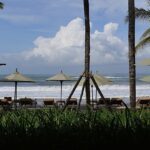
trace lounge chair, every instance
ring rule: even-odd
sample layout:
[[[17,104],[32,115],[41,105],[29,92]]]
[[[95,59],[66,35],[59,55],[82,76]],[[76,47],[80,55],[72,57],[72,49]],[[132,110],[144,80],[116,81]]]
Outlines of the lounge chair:
[[[56,106],[59,108],[63,108],[64,104],[65,106],[65,101],[63,100],[57,100],[56,102]]]
[[[54,107],[55,105],[55,103],[54,98],[47,98],[43,100],[44,106],[47,107]]]
[[[13,102],[12,97],[4,97],[4,101],[5,100],[7,104],[12,106]]]
[[[19,101],[19,105],[22,107],[36,107],[37,102],[35,102],[37,101],[30,98],[25,98],[27,97],[23,98],[20,98]]]
[[[107,105],[105,104],[109,105],[110,103],[110,98],[106,97],[107,98],[102,99],[104,98],[99,98],[98,103],[98,105]]]
[[[68,109],[77,109],[77,98],[71,98],[68,102],[67,100],[67,104],[66,104]]]
[[[111,107],[114,108],[119,108],[117,109],[125,108],[125,106],[122,98],[118,97],[113,97],[115,98],[111,98],[110,103]]]
[[[136,102],[137,106],[144,108],[142,107],[146,108],[150,107],[150,97],[140,97],[138,98],[137,99],[137,104]]]
[[[90,105],[93,110],[97,109],[97,105],[98,101],[96,100],[92,100],[91,102],[90,100]]]
[[[111,105],[110,104],[110,98],[106,97],[107,98],[102,99],[104,98],[99,98],[98,102],[97,103],[97,107],[98,109],[104,107]]]
[[[4,99],[8,101],[8,102],[12,102],[12,97],[4,97]]]
[[[12,97],[3,97],[5,98],[0,100],[0,104],[4,110],[11,110],[12,108],[13,102],[11,98]],[[8,100],[8,98],[9,98],[9,99]]]

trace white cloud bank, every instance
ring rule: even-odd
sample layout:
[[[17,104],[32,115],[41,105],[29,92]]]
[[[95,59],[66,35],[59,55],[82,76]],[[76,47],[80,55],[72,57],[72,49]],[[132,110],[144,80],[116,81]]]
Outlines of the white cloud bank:
[[[26,52],[26,56],[29,60],[30,59],[34,57],[39,58],[37,57],[42,58],[46,61],[52,65],[58,64],[65,65],[76,65],[83,64],[84,60],[84,23],[82,19],[81,18],[77,18],[71,21],[65,26],[60,27],[60,29],[56,34],[54,37],[38,37],[34,42],[35,46],[32,50],[27,53]],[[124,42],[116,36],[115,37],[115,32],[116,32],[118,28],[118,24],[114,23],[109,23],[104,26],[104,31],[102,32],[96,30],[94,33],[91,33],[91,62],[92,64],[113,63],[117,62],[119,63],[123,61],[127,58],[127,48]]]

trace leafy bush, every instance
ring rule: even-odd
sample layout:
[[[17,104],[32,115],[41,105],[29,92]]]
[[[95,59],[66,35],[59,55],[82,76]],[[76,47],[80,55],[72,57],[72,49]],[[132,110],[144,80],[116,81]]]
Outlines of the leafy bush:
[[[21,109],[23,110],[5,111],[0,112],[0,145],[7,147],[9,143],[16,148],[22,146],[25,148],[40,146],[45,147],[47,146],[53,149],[58,149],[63,147],[71,149],[85,149],[98,147],[104,145],[106,147],[112,145],[124,145],[129,144],[136,145],[141,144],[148,143],[150,139],[150,113],[149,109],[133,110],[109,110],[103,109],[96,111],[85,110],[83,111],[66,110],[63,112],[58,109],[34,109],[30,110],[26,109]]]

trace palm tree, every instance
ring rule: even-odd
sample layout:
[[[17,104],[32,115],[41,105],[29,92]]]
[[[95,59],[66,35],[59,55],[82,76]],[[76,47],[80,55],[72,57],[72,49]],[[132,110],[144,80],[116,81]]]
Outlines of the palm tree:
[[[1,1],[0,4],[0,9],[3,9],[4,5]]]
[[[136,46],[136,50],[137,50],[144,47],[145,46],[150,43],[150,28],[148,28],[142,35],[140,39],[140,40]],[[150,9],[146,10],[142,8],[135,8],[135,17],[138,19],[147,20],[145,21],[150,21],[150,10],[148,10]],[[150,6],[150,0],[147,0],[148,5]]]
[[[90,104],[90,79],[89,75],[90,69],[90,25],[89,21],[90,23],[89,14],[89,0],[84,0],[84,8],[85,24],[85,75],[86,81],[85,85],[86,95],[86,100],[87,104]]]
[[[135,7],[134,0],[128,0],[128,17],[129,15],[128,19],[129,21],[128,34],[129,50],[129,73],[130,89],[130,104],[131,108],[135,108],[136,106],[136,75],[135,58]]]

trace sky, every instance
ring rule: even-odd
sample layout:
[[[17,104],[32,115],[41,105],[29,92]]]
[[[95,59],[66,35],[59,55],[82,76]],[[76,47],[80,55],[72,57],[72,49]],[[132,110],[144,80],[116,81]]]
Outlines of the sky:
[[[72,74],[81,74],[84,69],[84,21],[83,0],[41,0],[0,0],[5,4],[3,10],[0,10],[0,63],[6,63],[6,66],[1,66],[0,70],[1,74],[14,72],[16,67],[21,72],[29,74],[53,74],[59,72],[62,70],[67,73]],[[89,0],[90,4],[90,15],[91,37],[91,71],[95,72],[98,71],[103,74],[120,73],[128,73],[128,25],[125,21],[125,16],[127,15],[128,9],[127,0]],[[147,21],[136,20],[136,43],[137,43],[144,30],[150,26]],[[143,51],[139,51],[137,55],[137,61],[150,57],[150,53],[147,46]],[[148,9],[146,0],[135,0],[136,7],[142,7]],[[148,72],[149,68],[139,66],[136,71],[143,72]]]

